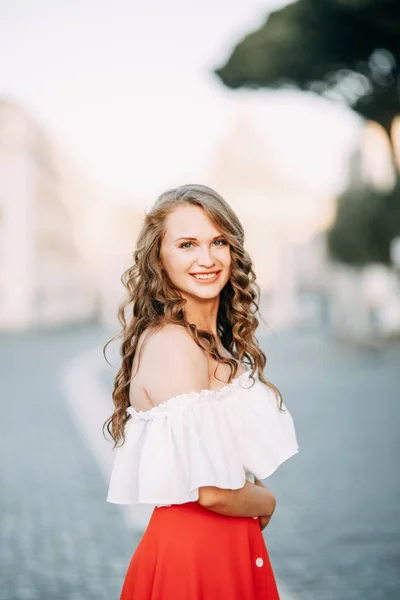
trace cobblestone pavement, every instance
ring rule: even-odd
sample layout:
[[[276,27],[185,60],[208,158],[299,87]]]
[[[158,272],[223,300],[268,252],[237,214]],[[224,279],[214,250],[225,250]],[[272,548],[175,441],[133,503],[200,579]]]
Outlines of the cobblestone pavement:
[[[0,337],[1,412],[0,527],[0,600],[118,600],[125,569],[140,537],[126,527],[117,506],[105,502],[106,488],[98,466],[81,440],[72,422],[62,397],[59,374],[61,365],[69,360],[83,345],[98,343],[101,337],[95,329],[87,328],[83,331],[75,330]]]
[[[381,353],[334,344],[329,340],[306,334],[293,336],[288,334],[269,338],[264,344],[267,354],[267,377],[279,387],[295,421],[300,449],[299,454],[280,467],[265,483],[271,487],[277,497],[277,508],[265,535],[268,547],[272,555],[275,573],[287,583],[298,598],[306,600],[400,600],[400,486],[399,469],[400,447],[400,346],[391,346]]]
[[[400,387],[398,374],[400,347],[393,347],[380,354],[332,344],[330,339],[304,334],[271,336],[262,340],[268,359],[266,376],[279,387],[295,421],[301,452],[279,468],[266,482],[277,498],[277,509],[264,534],[277,581],[284,581],[298,600],[398,600],[400,596],[400,482],[397,474],[400,445]],[[140,536],[128,528],[118,507],[105,502],[106,485],[98,464],[89,451],[72,418],[60,384],[63,367],[83,350],[103,344],[109,334],[93,326],[68,330],[0,337],[1,414],[0,523],[0,600],[118,600],[123,576]],[[103,384],[109,388],[115,371],[105,365]]]

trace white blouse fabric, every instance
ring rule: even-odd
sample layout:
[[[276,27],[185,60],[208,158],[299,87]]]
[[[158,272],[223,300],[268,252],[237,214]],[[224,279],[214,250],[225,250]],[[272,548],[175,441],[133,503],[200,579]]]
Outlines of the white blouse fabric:
[[[238,489],[244,486],[246,479],[254,483],[254,475],[259,479],[264,479],[272,474],[280,464],[297,453],[299,449],[292,417],[283,403],[284,412],[279,411],[277,399],[273,391],[259,380],[250,378],[250,372],[246,371],[218,391],[206,390],[177,395],[146,411],[138,411],[130,406],[126,411],[131,415],[125,425],[125,443],[117,448],[107,496],[107,502],[119,504],[150,504],[158,506],[167,506],[199,500],[199,486],[214,486],[225,489]]]

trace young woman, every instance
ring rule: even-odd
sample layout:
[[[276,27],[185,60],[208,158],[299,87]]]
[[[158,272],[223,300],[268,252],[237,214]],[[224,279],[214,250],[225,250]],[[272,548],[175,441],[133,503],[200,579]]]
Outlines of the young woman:
[[[104,425],[118,447],[106,501],[121,504],[149,504],[154,506],[148,526],[130,562],[122,588],[121,600],[275,600],[279,597],[262,532],[275,510],[275,495],[260,481],[273,473],[281,463],[299,451],[292,418],[278,390],[263,374],[266,358],[255,338],[259,293],[251,260],[244,247],[244,232],[236,214],[218,193],[203,185],[184,185],[161,195],[145,218],[134,255],[134,264],[122,276],[129,295],[119,311],[123,340],[121,348],[122,364],[116,376],[113,394],[115,411]]]

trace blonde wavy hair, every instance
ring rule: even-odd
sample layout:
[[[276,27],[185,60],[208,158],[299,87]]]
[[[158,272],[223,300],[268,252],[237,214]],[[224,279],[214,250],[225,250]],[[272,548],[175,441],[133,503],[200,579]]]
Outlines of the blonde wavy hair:
[[[112,396],[115,408],[114,413],[103,424],[114,441],[114,449],[120,440],[125,441],[124,426],[129,417],[125,409],[130,405],[129,396],[132,364],[141,335],[148,329],[159,329],[166,322],[183,326],[196,343],[215,361],[230,365],[229,383],[234,379],[238,369],[237,361],[250,367],[253,380],[256,372],[260,381],[272,389],[279,400],[279,409],[284,412],[282,395],[276,387],[264,377],[263,372],[267,358],[259,345],[254,333],[258,326],[259,301],[260,291],[251,259],[244,247],[244,230],[236,214],[225,200],[215,191],[207,186],[192,184],[169,190],[160,195],[146,216],[137,240],[136,248],[133,254],[133,264],[123,273],[121,280],[127,291],[127,297],[118,309],[118,319],[123,329],[106,343],[103,349],[104,356],[108,344],[117,338],[123,338],[120,350],[122,363],[116,375]],[[223,346],[236,360],[222,356],[218,350],[215,336],[210,332],[199,329],[185,318],[186,301],[161,269],[160,248],[165,229],[165,220],[168,214],[185,204],[201,207],[214,225],[218,228],[229,244],[231,255],[231,278],[221,291],[217,322],[217,331]]]

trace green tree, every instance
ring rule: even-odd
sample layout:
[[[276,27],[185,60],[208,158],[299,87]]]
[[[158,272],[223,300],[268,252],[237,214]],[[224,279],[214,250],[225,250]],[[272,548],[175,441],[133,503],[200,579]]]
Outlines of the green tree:
[[[247,35],[236,45],[226,63],[214,71],[225,85],[231,88],[279,87],[288,84],[296,84],[301,90],[311,90],[328,97],[341,98],[363,117],[379,122],[388,133],[394,116],[400,112],[400,0],[300,0],[271,13],[259,29]]]
[[[390,252],[390,241],[400,233],[400,180],[388,194],[383,194],[360,180],[360,156],[358,152],[352,159],[352,171],[351,183],[338,199],[335,223],[327,233],[327,241],[329,253],[333,260],[355,266],[362,267],[372,262],[390,265],[391,261]]]
[[[229,88],[278,87],[295,84],[302,90],[310,90],[329,98],[343,100],[362,117],[380,123],[388,134],[393,146],[390,134],[393,120],[400,112],[400,0],[300,0],[270,14],[259,29],[247,35],[236,45],[226,63],[214,71]],[[328,246],[333,259],[350,264],[362,266],[371,262],[390,263],[390,243],[394,236],[400,235],[400,176],[391,193],[382,194],[361,183],[358,176],[338,200],[336,220],[328,235]]]

